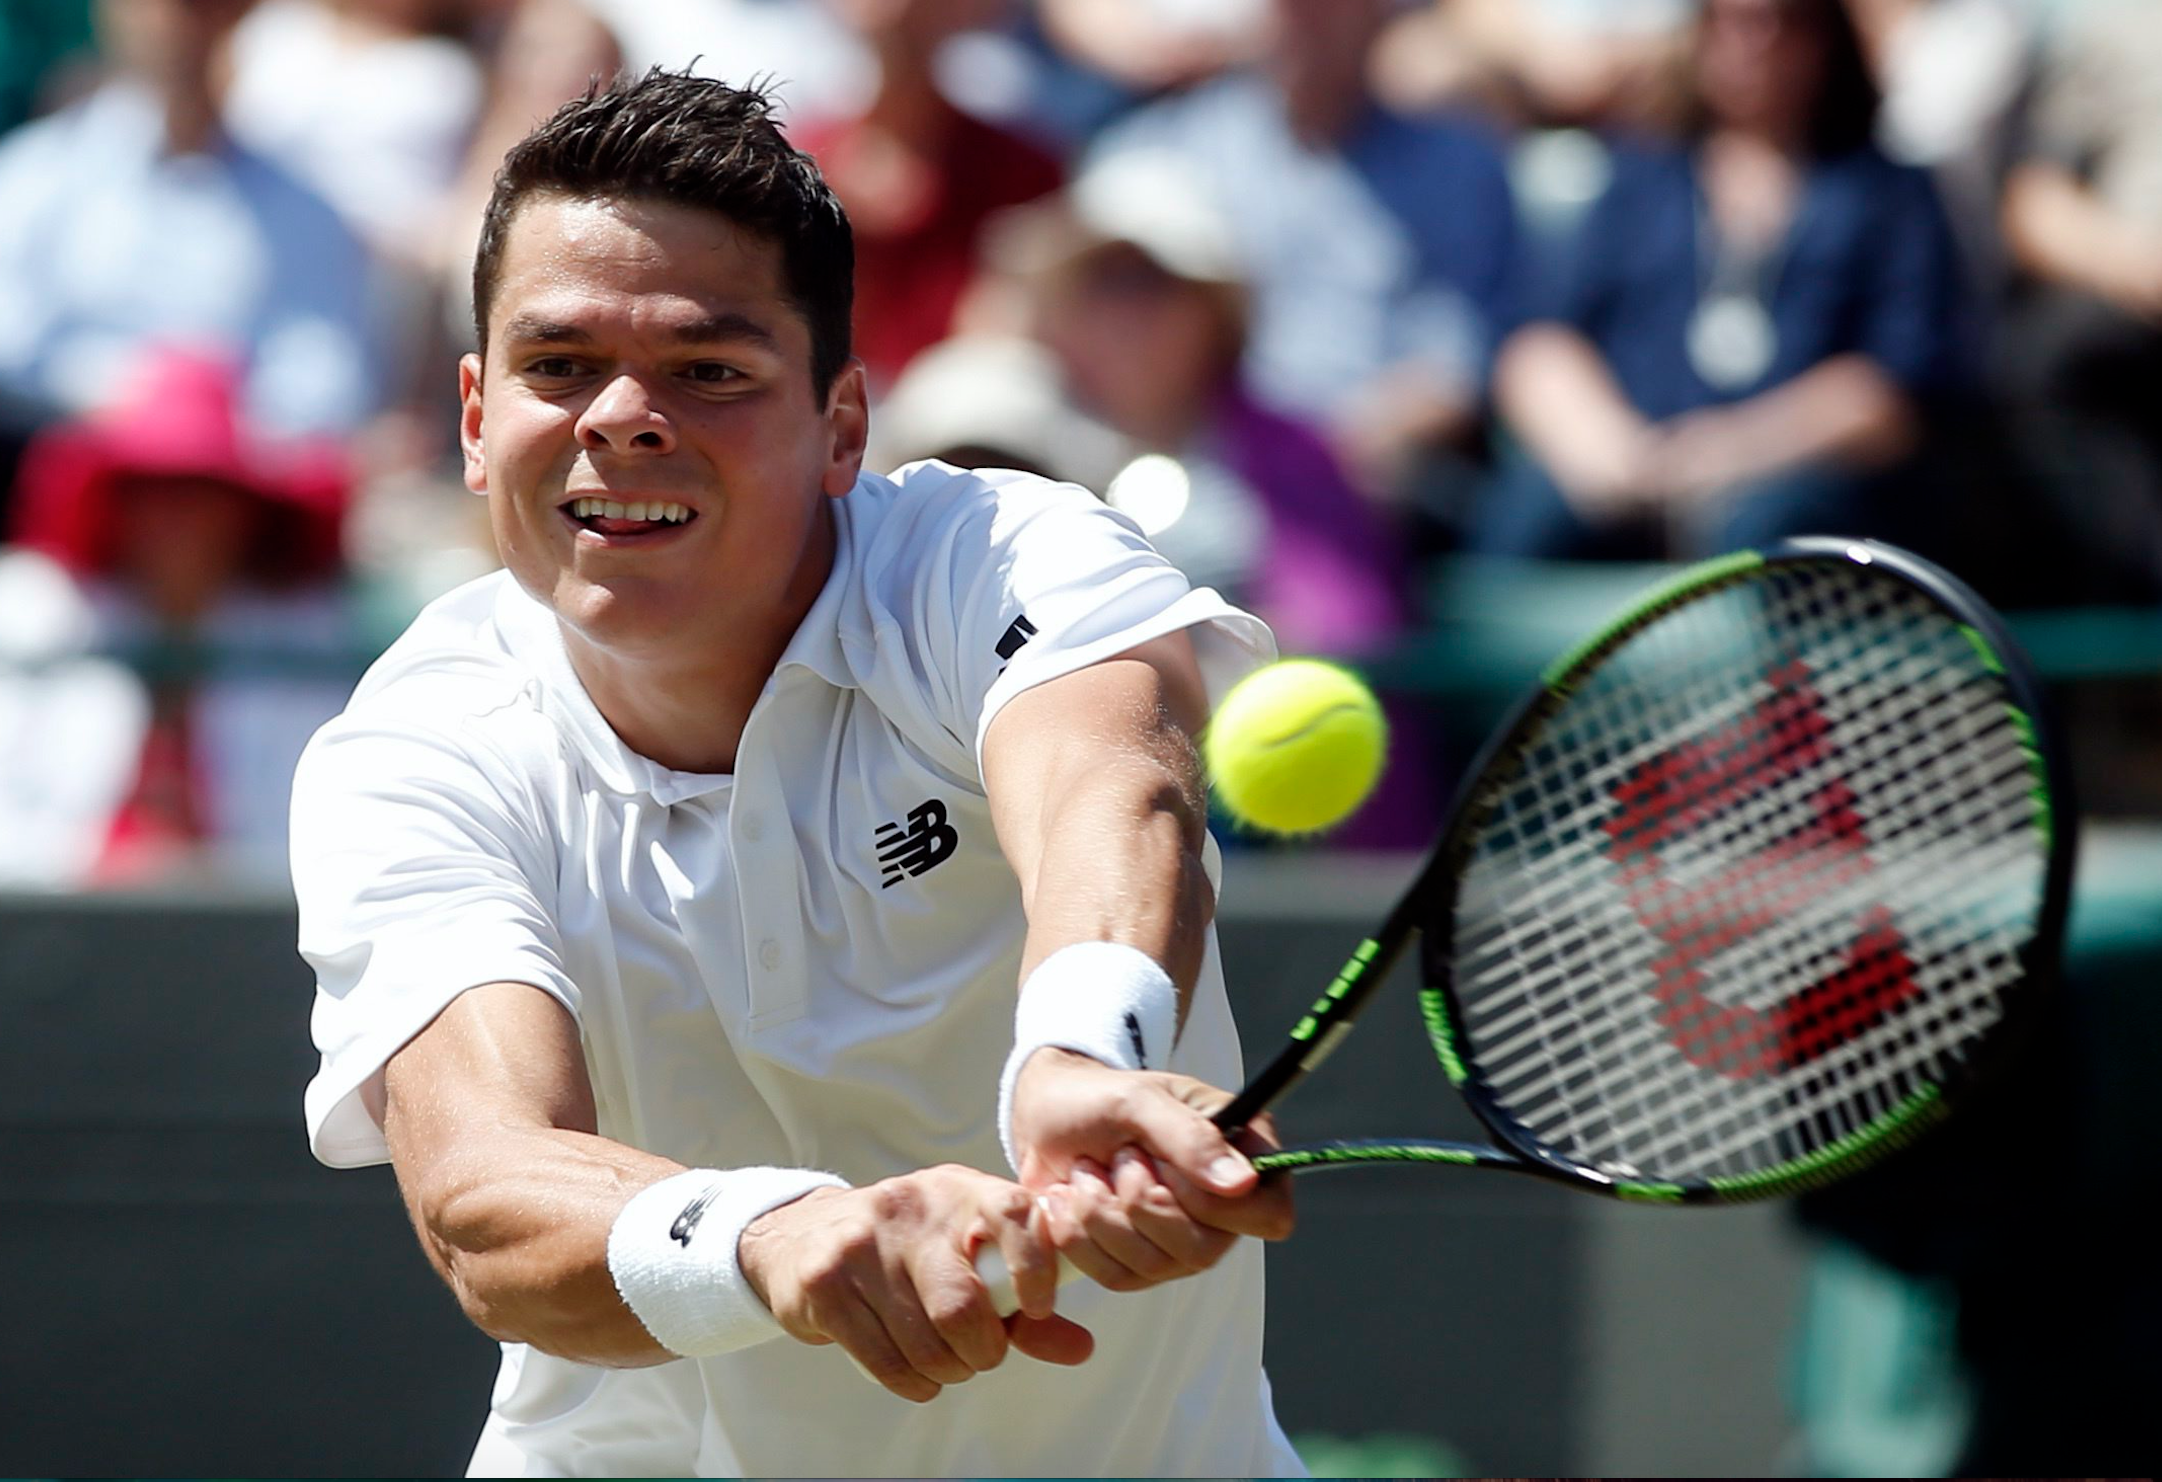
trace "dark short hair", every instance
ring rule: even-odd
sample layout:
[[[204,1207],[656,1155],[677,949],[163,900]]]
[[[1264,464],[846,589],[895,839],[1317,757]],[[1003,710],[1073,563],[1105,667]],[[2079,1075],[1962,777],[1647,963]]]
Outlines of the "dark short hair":
[[[1872,143],[1882,97],[1853,18],[1843,0],[1783,0],[1787,8],[1816,31],[1825,48],[1824,69],[1808,126],[1808,147],[1818,159],[1836,158]],[[1695,116],[1688,133],[1701,133],[1705,125],[1701,103],[1693,103],[1690,110]],[[1699,26],[1708,19],[1708,13],[1700,13]]]
[[[773,101],[762,87],[735,88],[714,80],[654,68],[640,77],[594,83],[582,97],[567,102],[505,154],[483,220],[473,271],[473,309],[479,345],[486,349],[489,317],[509,228],[521,206],[536,194],[600,200],[648,200],[712,211],[779,247],[786,295],[809,324],[813,389],[822,401],[851,354],[854,248],[847,216],[811,158],[789,144],[773,117]]]

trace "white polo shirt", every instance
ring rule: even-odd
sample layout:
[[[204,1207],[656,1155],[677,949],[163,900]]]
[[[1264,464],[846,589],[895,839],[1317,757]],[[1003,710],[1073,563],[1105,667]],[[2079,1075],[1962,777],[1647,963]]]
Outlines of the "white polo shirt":
[[[534,984],[577,1016],[604,1135],[694,1166],[788,1165],[827,1168],[858,1184],[944,1161],[1007,1173],[994,1125],[996,1078],[1008,1048],[1025,923],[1017,883],[995,840],[978,761],[985,728],[1019,692],[1173,630],[1190,629],[1212,697],[1274,650],[1266,628],[1164,563],[1129,522],[1081,490],[1007,472],[979,475],[928,462],[862,481],[839,503],[833,572],[750,714],[733,776],[674,773],[625,747],[570,670],[554,615],[499,572],[432,604],[364,678],[348,709],[312,742],[295,779],[292,843],[303,953],[319,975],[312,1030],[323,1062],[305,1097],[312,1148],[333,1167],[384,1162],[387,1145],[359,1095],[392,1055],[464,989],[501,980]],[[475,1474],[1275,1474],[1299,1469],[1275,1424],[1261,1367],[1261,1253],[1243,1240],[1214,1272],[1137,1295],[1069,1287],[1060,1308],[1096,1332],[1096,1356],[1071,1371],[1019,1357],[919,1408],[867,1383],[839,1350],[780,1339],[729,1355],[641,1370],[604,1370],[508,1344]],[[1171,1067],[1228,1087],[1242,1074],[1213,939]]]

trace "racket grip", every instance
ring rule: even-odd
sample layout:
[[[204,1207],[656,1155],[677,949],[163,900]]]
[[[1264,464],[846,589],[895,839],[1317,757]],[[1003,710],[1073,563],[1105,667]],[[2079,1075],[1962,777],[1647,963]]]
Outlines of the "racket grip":
[[[1013,1279],[1002,1252],[995,1243],[986,1243],[978,1247],[974,1257],[975,1272],[987,1289],[995,1309],[1002,1318],[1013,1315],[1020,1307]],[[1063,1286],[1081,1277],[1079,1270],[1061,1256],[1058,1263],[1058,1285]]]

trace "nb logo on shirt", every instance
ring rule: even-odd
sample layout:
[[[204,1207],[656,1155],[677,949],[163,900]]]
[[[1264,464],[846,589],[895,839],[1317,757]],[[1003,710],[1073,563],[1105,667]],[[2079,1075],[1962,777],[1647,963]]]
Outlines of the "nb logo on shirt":
[[[879,825],[876,838],[883,875],[882,888],[890,888],[904,877],[918,877],[953,855],[958,845],[958,831],[948,823],[945,804],[934,798],[909,811],[906,826],[894,821]]]

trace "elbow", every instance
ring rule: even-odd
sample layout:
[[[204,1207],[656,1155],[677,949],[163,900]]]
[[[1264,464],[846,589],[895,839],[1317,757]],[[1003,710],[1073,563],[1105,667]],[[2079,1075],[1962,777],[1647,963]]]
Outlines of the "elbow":
[[[1924,435],[1924,417],[1915,397],[1874,363],[1864,362],[1853,367],[1852,414],[1843,450],[1849,463],[1868,469],[1882,469],[1907,459],[1920,448]]]
[[[424,1248],[470,1323],[496,1342],[524,1344],[555,1357],[611,1369],[645,1367],[670,1361],[676,1356],[658,1347],[621,1301],[605,1261],[587,1261],[559,1231],[515,1237],[504,1229],[501,1199],[484,1187],[450,1191],[422,1207],[420,1225]]]

